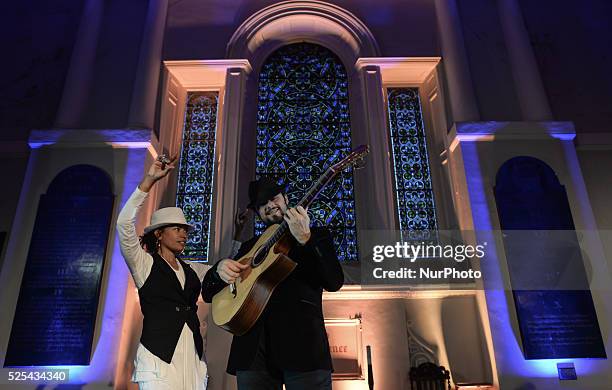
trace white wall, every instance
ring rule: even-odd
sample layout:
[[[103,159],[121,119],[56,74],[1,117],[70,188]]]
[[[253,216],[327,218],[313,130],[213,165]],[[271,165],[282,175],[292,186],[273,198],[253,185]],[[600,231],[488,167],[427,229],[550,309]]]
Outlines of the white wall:
[[[115,198],[113,214],[110,230],[95,331],[91,366],[70,368],[70,383],[86,383],[85,389],[107,388],[114,383],[124,309],[125,298],[129,275],[128,270],[120,253],[115,231],[116,215],[142,177],[145,164],[149,151],[140,143],[138,148],[113,147],[103,141],[96,143],[95,139],[101,136],[94,132],[88,137],[90,144],[70,141],[71,135],[65,133],[52,140],[56,145],[40,147],[31,151],[25,176],[6,252],[6,256],[0,275],[0,306],[5,315],[0,316],[0,364],[3,364],[11,330],[12,323],[38,207],[40,196],[46,192],[49,184],[58,173],[74,164],[88,164],[99,167],[111,177]],[[110,142],[119,141],[115,136]]]
[[[361,315],[363,344],[371,346],[375,389],[410,389],[409,379],[410,361],[408,328],[422,342],[434,352],[439,364],[450,369],[452,381],[471,382],[482,382],[491,381],[491,369],[486,351],[486,344],[475,301],[475,291],[454,292],[441,290],[425,292],[361,291],[356,295],[349,290],[343,290],[336,293],[326,293],[324,301],[324,318],[350,318],[357,314]],[[355,388],[355,383],[345,383],[345,381],[334,381],[334,389],[340,390]]]
[[[501,165],[510,158],[518,156],[531,156],[542,160],[554,170],[566,190],[576,229],[588,232],[597,227],[572,139],[573,127],[570,123],[557,122],[519,123],[484,122],[462,124],[463,129],[451,134],[453,141],[451,164],[454,179],[460,191],[456,199],[466,211],[459,217],[463,228],[471,226],[477,230],[500,229],[493,191],[496,173]],[[612,378],[612,362],[604,359],[568,359],[575,363],[578,380],[560,383],[557,374],[556,363],[563,360],[525,360],[521,352],[518,327],[511,292],[507,289],[508,277],[502,246],[493,242],[493,246],[489,245],[489,250],[497,254],[481,263],[485,283],[487,303],[500,388],[505,389],[556,389],[560,387],[578,389],[607,389]],[[597,236],[586,234],[581,244],[594,302],[606,350],[611,352],[610,327],[612,294],[610,288],[610,278],[601,241]]]

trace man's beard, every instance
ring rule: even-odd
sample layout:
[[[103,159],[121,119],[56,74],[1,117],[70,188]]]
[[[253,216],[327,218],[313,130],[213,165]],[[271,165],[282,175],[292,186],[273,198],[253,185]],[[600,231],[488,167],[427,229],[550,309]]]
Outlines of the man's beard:
[[[276,210],[273,214],[267,215],[266,216],[266,220],[264,221],[268,227],[269,226],[275,224],[281,223],[283,220],[284,215],[282,211],[279,207],[278,212]]]
[[[267,221],[267,225],[269,226],[275,224],[279,224],[283,219],[283,218],[278,216],[274,216],[274,217]]]

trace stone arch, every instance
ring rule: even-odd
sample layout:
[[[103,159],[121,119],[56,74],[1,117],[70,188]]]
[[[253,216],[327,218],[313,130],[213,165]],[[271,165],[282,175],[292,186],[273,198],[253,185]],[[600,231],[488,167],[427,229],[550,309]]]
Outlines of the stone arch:
[[[369,142],[369,135],[366,123],[366,93],[361,81],[361,68],[357,60],[361,58],[380,58],[380,50],[373,35],[366,25],[353,14],[339,6],[318,0],[304,0],[302,1],[284,1],[271,5],[256,12],[246,19],[236,30],[227,45],[226,56],[231,59],[244,59],[249,61],[252,71],[246,81],[243,117],[245,119],[241,128],[241,138],[240,155],[242,161],[255,161],[255,124],[251,119],[256,117],[257,92],[260,70],[267,58],[275,51],[283,46],[300,42],[307,42],[322,46],[330,50],[339,57],[347,71],[349,87],[349,102],[351,129],[353,146]],[[357,223],[359,227],[368,226],[368,219],[365,215],[369,201],[368,196],[356,196],[355,201]],[[246,167],[239,174],[238,187],[245,188],[255,175],[255,165]],[[246,191],[239,195],[238,204],[247,204]],[[356,184],[355,191],[361,193],[357,188],[362,184]]]
[[[324,46],[335,52],[349,70],[359,57],[378,57],[380,52],[378,45],[372,34],[365,24],[350,12],[336,5],[321,1],[308,1],[284,1],[265,8],[253,14],[242,23],[235,32],[228,43],[226,52],[228,58],[248,58],[256,73],[267,56],[280,47],[292,43],[303,41],[307,41]]]
[[[495,194],[498,208],[498,212],[502,229],[574,229],[574,224],[565,188],[560,182],[554,170],[546,163],[536,158],[528,156],[517,156],[505,162],[499,169],[496,176]]]

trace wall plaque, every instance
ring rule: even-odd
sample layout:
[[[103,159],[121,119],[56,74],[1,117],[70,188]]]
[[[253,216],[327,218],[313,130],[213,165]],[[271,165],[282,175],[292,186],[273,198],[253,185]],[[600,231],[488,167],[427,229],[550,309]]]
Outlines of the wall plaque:
[[[365,379],[364,368],[366,364],[364,360],[364,348],[362,340],[362,332],[361,321],[358,317],[354,319],[325,319],[325,325],[328,338],[334,371],[331,376],[335,380],[341,379],[360,380]]]
[[[77,165],[62,171],[51,183],[47,192],[41,196],[24,272],[5,361],[5,367],[19,366],[88,365],[90,361],[107,243],[113,206],[113,198],[109,177],[98,168],[86,165]]]
[[[519,326],[524,356],[528,359],[589,358],[607,358],[583,260],[579,237],[576,231],[565,187],[559,181],[553,170],[546,163],[531,157],[515,157],[503,164],[496,177],[495,196]]]

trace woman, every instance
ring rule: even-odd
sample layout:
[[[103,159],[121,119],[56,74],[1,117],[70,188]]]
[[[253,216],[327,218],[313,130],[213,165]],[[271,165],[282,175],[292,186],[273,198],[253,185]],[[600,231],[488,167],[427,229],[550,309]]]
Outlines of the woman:
[[[137,214],[153,185],[175,168],[176,156],[170,160],[161,155],[150,168],[121,211],[117,222],[121,251],[129,268],[138,291],[141,309],[144,316],[142,333],[136,356],[132,381],[137,382],[140,389],[170,390],[185,389],[205,390],[207,381],[207,369],[203,354],[203,341],[200,334],[197,313],[197,301],[200,296],[202,279],[210,266],[194,263],[188,264],[177,257],[184,249],[191,226],[187,223],[181,209],[174,207],[163,208],[153,213],[150,225],[145,228],[141,243],[136,233],[135,222]]]

